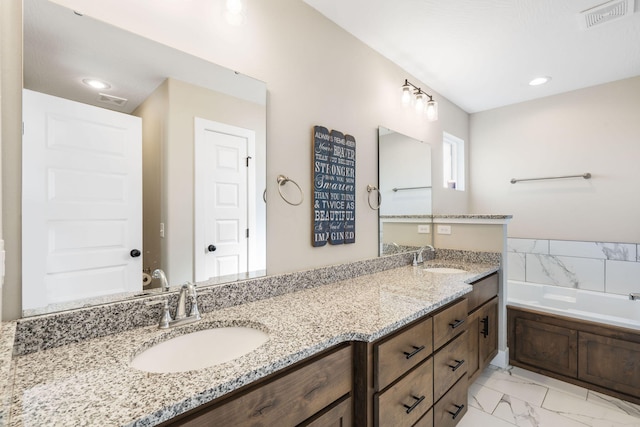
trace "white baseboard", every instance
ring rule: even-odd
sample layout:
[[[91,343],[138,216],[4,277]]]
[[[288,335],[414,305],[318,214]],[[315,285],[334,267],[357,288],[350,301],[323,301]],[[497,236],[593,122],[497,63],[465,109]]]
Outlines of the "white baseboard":
[[[507,348],[504,350],[499,350],[498,353],[490,363],[490,364],[498,367],[502,369],[506,369],[509,365],[509,349]]]

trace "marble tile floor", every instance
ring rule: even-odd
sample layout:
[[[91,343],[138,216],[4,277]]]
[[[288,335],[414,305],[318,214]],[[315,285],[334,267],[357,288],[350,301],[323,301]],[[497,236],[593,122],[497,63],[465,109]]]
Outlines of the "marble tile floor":
[[[640,427],[640,406],[554,379],[515,367],[505,369],[489,366],[469,389],[469,410],[457,427],[597,427]]]

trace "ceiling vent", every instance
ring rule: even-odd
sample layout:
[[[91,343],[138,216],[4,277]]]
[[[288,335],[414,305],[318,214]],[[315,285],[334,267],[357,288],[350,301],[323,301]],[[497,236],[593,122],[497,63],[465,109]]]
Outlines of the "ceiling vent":
[[[128,99],[118,97],[101,93],[100,92],[97,101],[103,103],[108,104],[114,106],[120,107],[124,107],[125,105],[128,101]]]
[[[633,14],[634,10],[634,0],[612,0],[581,12],[581,18],[584,28],[588,28],[618,19]]]

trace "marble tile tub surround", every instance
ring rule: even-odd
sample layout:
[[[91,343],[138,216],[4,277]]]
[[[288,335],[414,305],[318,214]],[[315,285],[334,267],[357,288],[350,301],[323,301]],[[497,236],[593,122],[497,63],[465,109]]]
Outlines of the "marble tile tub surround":
[[[348,341],[373,341],[462,296],[472,289],[467,283],[497,271],[498,265],[465,264],[468,273],[449,275],[430,273],[419,267],[405,266],[269,298],[205,313],[202,322],[166,331],[150,326],[12,358],[15,380],[9,426],[46,425],[108,425],[151,426],[168,419],[340,343]],[[172,374],[149,374],[130,367],[129,362],[134,355],[157,340],[204,327],[247,324],[258,325],[269,333],[269,341],[251,353],[229,362],[202,370]]]
[[[20,355],[126,331],[132,329],[156,324],[160,314],[160,306],[146,306],[144,302],[161,296],[153,296],[46,315],[20,319],[17,324],[14,354]],[[200,287],[198,298],[199,310],[204,313],[249,302],[255,301],[360,276],[392,269],[410,264],[413,259],[413,253],[403,253],[340,265],[265,277],[207,287]],[[450,259],[455,262],[488,263],[500,265],[500,254],[465,251],[437,250],[436,255],[428,251],[423,252],[426,258]],[[178,295],[174,292],[162,297],[169,298],[170,307],[175,307]]]
[[[640,244],[580,241],[571,241],[540,239],[508,238],[508,279],[513,280],[590,290],[625,295],[631,292],[640,292]]]

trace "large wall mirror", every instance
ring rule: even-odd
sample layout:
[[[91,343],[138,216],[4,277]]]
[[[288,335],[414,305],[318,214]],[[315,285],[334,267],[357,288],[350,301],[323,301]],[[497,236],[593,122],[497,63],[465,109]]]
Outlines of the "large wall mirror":
[[[254,79],[87,17],[45,0],[24,0],[23,184],[23,257],[23,315],[32,315],[128,298],[152,291],[162,284],[148,276],[156,269],[163,269],[170,286],[178,286],[187,281],[213,284],[266,274],[266,209],[264,197],[266,168],[266,84]]]
[[[431,164],[431,148],[429,144],[383,127],[379,127],[379,187],[381,202],[379,210],[380,254],[385,255],[413,250],[432,243],[432,187]]]

